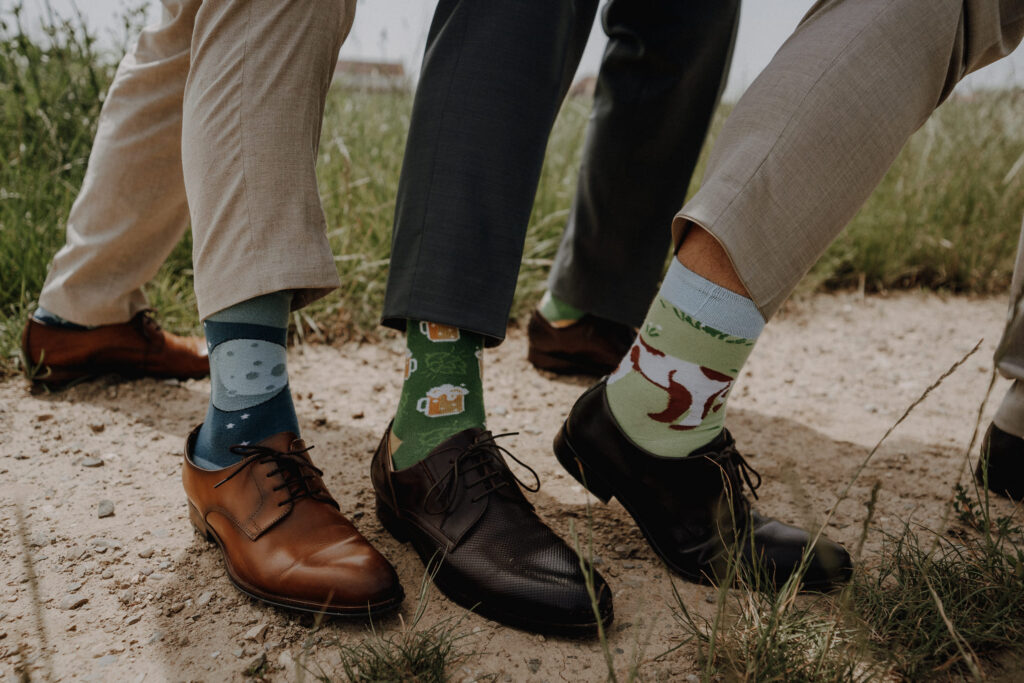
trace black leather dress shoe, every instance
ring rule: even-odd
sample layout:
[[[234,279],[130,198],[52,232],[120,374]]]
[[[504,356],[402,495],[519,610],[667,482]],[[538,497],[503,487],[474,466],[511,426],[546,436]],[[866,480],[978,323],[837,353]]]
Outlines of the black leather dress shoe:
[[[650,454],[631,441],[617,426],[607,402],[604,380],[581,395],[554,441],[554,451],[560,463],[603,503],[615,496],[632,516],[656,553],[675,571],[689,580],[719,582],[725,575],[729,551],[740,547],[743,567],[779,586],[787,580],[799,565],[811,536],[805,531],[753,512],[742,490],[744,481],[753,493],[755,487],[750,474],[761,480],[738,452],[728,431],[723,431],[713,442],[684,458],[667,458]],[[841,545],[821,536],[814,548],[801,585],[808,590],[826,590],[849,579],[852,569],[851,557]]]
[[[975,476],[978,482],[984,485],[985,481],[983,466],[987,463],[988,472],[987,487],[994,492],[1017,501],[1024,500],[1024,439],[1005,432],[992,423],[987,430],[982,446],[982,454],[975,471]],[[987,451],[988,458],[983,457]]]
[[[394,470],[389,444],[390,426],[371,462],[371,476],[376,495],[378,517],[385,528],[399,541],[411,542],[432,574],[435,585],[451,600],[487,618],[530,631],[568,635],[596,634],[598,623],[577,554],[538,518],[502,457],[491,433],[477,428],[461,431],[436,447],[426,459],[403,470]],[[611,590],[595,570],[592,581],[602,625],[610,624],[613,615]]]
[[[554,327],[535,309],[528,324],[528,360],[539,369],[561,374],[575,374],[599,376],[612,372],[635,340],[636,332],[632,327],[587,314],[578,321],[566,327]]]

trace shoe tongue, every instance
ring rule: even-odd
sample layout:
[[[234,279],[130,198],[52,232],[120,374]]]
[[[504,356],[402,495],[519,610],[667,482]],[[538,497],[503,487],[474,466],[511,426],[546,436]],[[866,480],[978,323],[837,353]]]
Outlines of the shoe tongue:
[[[474,427],[458,432],[439,444],[432,450],[428,456],[430,458],[436,455],[443,457],[456,454],[470,447],[474,442],[479,441],[482,435],[489,435],[488,431],[478,427]]]
[[[256,445],[282,452],[293,450],[293,446],[297,449],[302,449],[304,445],[298,435],[291,432],[280,432],[264,439]]]

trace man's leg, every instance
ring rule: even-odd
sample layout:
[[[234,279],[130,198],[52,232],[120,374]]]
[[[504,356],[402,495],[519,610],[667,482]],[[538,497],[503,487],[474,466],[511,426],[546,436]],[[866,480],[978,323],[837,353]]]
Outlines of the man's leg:
[[[996,367],[1003,376],[1013,380],[1001,403],[985,436],[982,447],[982,456],[976,469],[976,478],[994,491],[1019,501],[1024,499],[1024,300],[1024,225],[1022,225],[1016,260],[1010,292],[1009,313],[1002,337],[995,354]]]
[[[556,453],[565,466],[602,498],[619,497],[666,561],[686,577],[715,572],[716,510],[730,500],[739,531],[749,528],[755,553],[747,561],[772,572],[777,582],[792,575],[808,534],[751,512],[742,495],[744,464],[722,422],[729,390],[745,356],[727,350],[726,344],[747,345],[754,340],[739,332],[736,314],[744,302],[717,292],[714,286],[749,296],[747,302],[768,318],[866,198],[907,139],[965,74],[1010,52],[1024,33],[1024,2],[900,0],[819,1],[738,104],[715,145],[704,186],[674,219],[673,232],[682,243],[678,259],[687,276],[666,279],[637,341],[612,378],[589,390],[575,405],[556,443]],[[804,583],[826,585],[847,575],[850,557],[837,545],[823,538],[814,550]],[[655,412],[646,407],[660,391],[664,410]],[[718,468],[725,473],[725,486],[711,487]]]
[[[549,132],[579,60],[596,8],[596,0],[442,0],[435,13],[415,100],[397,201],[395,229],[384,316],[385,324],[406,329],[408,345],[406,377],[393,426],[387,430],[371,466],[381,522],[398,538],[412,540],[425,563],[443,555],[444,562],[433,576],[436,585],[453,600],[497,621],[531,630],[591,634],[598,625],[576,554],[537,517],[504,461],[501,448],[485,430],[480,355],[483,345],[504,338],[527,226]],[[602,578],[595,576],[602,622],[612,619],[611,596]]]
[[[144,30],[118,67],[101,112],[86,175],[68,219],[66,244],[56,253],[39,299],[40,309],[26,325],[23,348],[28,371],[47,366],[35,379],[53,385],[108,371],[162,376],[195,377],[205,375],[209,368],[201,344],[163,332],[141,313],[148,307],[141,286],[153,277],[188,225],[188,212],[181,170],[181,103],[189,66],[189,49],[199,0],[164,0],[164,19],[159,25]]]
[[[574,203],[548,282],[549,289],[530,325],[530,361],[545,370],[599,374],[610,372],[633,339],[656,290],[669,247],[664,227],[682,204],[728,72],[740,9],[740,2],[632,2],[613,0],[603,11],[603,24],[609,40],[599,73]]]
[[[341,515],[301,439],[288,382],[285,347],[288,312],[331,290],[337,283],[337,271],[324,232],[324,218],[318,197],[315,167],[324,103],[340,46],[352,23],[354,0],[297,0],[285,3],[268,0],[205,0],[196,15],[190,70],[183,103],[183,169],[194,231],[196,296],[211,352],[212,388],[207,420],[188,437],[182,476],[192,522],[200,532],[219,543],[232,580],[242,591],[276,605],[343,616],[364,616],[398,608],[403,594],[393,568]]]

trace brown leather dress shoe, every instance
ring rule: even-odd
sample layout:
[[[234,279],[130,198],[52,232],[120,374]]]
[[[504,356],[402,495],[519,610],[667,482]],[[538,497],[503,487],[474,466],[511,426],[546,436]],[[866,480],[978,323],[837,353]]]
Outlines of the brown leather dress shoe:
[[[435,448],[425,460],[396,472],[390,453],[390,426],[371,462],[371,476],[377,498],[377,514],[382,524],[397,540],[411,542],[432,575],[434,583],[449,599],[490,619],[529,631],[570,635],[591,635],[597,632],[598,620],[577,554],[538,518],[504,461],[491,433],[477,428],[459,432]],[[593,572],[593,588],[602,625],[610,623],[613,615],[611,591],[598,573]]]
[[[126,377],[197,378],[205,377],[209,372],[208,354],[204,341],[196,337],[181,337],[162,330],[147,311],[142,311],[125,323],[80,330],[44,324],[32,318],[27,321],[22,338],[22,348],[25,370],[31,380],[54,388],[104,374],[115,373]]]
[[[193,526],[209,540],[220,545],[229,578],[239,590],[259,600],[282,607],[336,616],[371,616],[394,610],[400,605],[404,595],[394,568],[344,517],[321,479],[322,472],[312,464],[303,442],[290,433],[279,433],[253,446],[236,446],[231,449],[246,458],[235,466],[213,471],[198,468],[191,459],[199,426],[188,436],[183,467],[183,481]]]
[[[778,588],[800,567],[804,551],[812,540],[808,532],[756,513],[743,493],[744,482],[753,493],[761,479],[740,455],[729,432],[725,429],[714,441],[683,458],[659,457],[640,448],[618,427],[608,405],[604,380],[585,392],[577,401],[555,439],[554,450],[558,461],[575,478],[604,503],[615,497],[632,516],[654,551],[669,567],[689,580],[718,582],[727,577],[729,553],[739,550],[739,567],[748,580],[764,580]],[[811,552],[800,583],[805,590],[826,591],[849,579],[853,563],[845,548],[822,535]]]
[[[611,373],[634,342],[637,333],[632,327],[587,314],[578,321],[566,327],[554,327],[535,309],[532,314],[528,326],[528,359],[536,368],[560,374],[574,374],[599,376]]]

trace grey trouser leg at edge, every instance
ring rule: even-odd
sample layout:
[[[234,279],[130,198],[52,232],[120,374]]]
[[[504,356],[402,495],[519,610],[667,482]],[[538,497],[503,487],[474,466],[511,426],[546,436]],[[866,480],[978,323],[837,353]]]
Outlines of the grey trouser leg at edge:
[[[1024,223],[1022,225],[1010,293],[1008,317],[1002,338],[996,351],[994,359],[997,368],[1004,377],[1014,380],[1007,392],[993,420],[1000,429],[1020,437],[1024,437],[1024,295],[1024,234]]]

